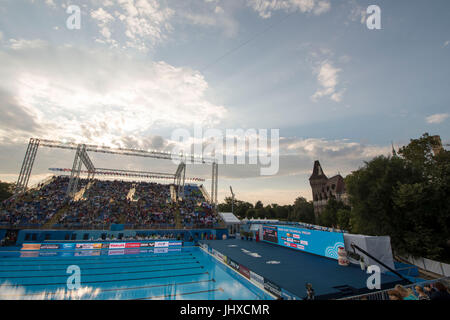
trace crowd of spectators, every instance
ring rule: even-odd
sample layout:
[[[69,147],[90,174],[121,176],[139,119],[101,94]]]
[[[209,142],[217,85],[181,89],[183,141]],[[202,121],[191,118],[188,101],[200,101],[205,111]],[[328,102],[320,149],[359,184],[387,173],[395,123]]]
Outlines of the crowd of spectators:
[[[218,221],[217,217],[214,211],[212,206],[206,202],[200,190],[197,186],[187,185],[184,191],[184,197],[180,204],[180,215],[182,220],[182,224],[187,227],[190,227],[195,225],[199,226],[210,227],[214,226]]]
[[[66,191],[69,181],[68,177],[58,176],[60,177],[54,177],[47,185],[39,185],[37,189],[34,189],[28,192],[15,197],[10,198],[4,201],[0,205],[0,225],[19,226],[30,226],[30,227],[42,225],[52,218],[65,204],[66,200]]]
[[[170,185],[147,182],[142,182],[95,180],[79,179],[79,193],[74,197],[68,200],[66,193],[70,178],[66,176],[59,176],[52,179],[48,184],[41,186],[15,198],[11,198],[0,204],[0,224],[11,226],[24,226],[39,227],[50,221],[55,214],[60,213],[50,222],[54,228],[102,228],[111,224],[123,224],[127,227],[138,228],[138,227],[167,228],[175,228],[178,212],[181,225],[187,227],[207,226],[211,227],[218,222],[212,206],[208,204],[199,188],[193,185],[186,185],[184,198],[176,202],[171,200]]]
[[[406,288],[400,285],[396,285],[394,289],[388,292],[389,298],[391,300],[421,300],[444,301],[450,301],[450,295],[449,290],[442,282],[438,281],[433,284],[427,284],[423,286],[417,285],[414,287],[414,291],[412,288]]]

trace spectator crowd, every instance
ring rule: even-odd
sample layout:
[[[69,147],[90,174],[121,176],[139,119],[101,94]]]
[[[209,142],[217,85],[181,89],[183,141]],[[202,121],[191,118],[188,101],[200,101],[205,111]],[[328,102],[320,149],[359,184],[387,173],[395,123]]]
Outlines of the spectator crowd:
[[[208,204],[198,186],[186,185],[184,196],[179,202],[172,201],[170,189],[171,185],[167,185],[149,182],[143,182],[96,180],[79,179],[80,190],[76,196],[71,198],[66,198],[66,192],[69,182],[69,176],[59,176],[53,178],[48,184],[42,185],[19,196],[8,199],[0,204],[0,225],[19,227],[40,227],[49,222],[54,228],[100,228],[114,224],[123,224],[127,227],[175,228],[178,213],[182,227],[213,227],[218,221],[212,206]]]

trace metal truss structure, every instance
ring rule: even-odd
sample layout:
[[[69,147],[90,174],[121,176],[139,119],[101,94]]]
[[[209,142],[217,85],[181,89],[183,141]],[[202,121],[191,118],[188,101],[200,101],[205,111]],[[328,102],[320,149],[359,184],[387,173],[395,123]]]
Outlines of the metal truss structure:
[[[20,194],[26,191],[28,184],[29,179],[39,145],[40,141],[41,140],[37,139],[31,138],[29,142],[19,175],[18,180],[16,185],[15,194]]]
[[[81,170],[81,166],[83,163],[88,172],[88,179],[89,181],[94,178],[95,174],[95,168],[86,151],[86,145],[80,144],[77,148],[74,160],[68,187],[67,192],[67,197],[73,197],[78,190],[78,186]]]
[[[184,196],[184,190],[185,180],[198,181],[204,181],[204,179],[196,178],[186,178],[186,161],[195,164],[203,164],[212,165],[213,169],[212,179],[211,196],[210,203],[216,206],[217,202],[218,168],[218,164],[215,159],[201,156],[177,154],[153,150],[147,150],[124,148],[116,148],[105,146],[86,144],[79,144],[72,142],[65,142],[43,139],[30,138],[28,146],[19,175],[15,192],[16,195],[26,191],[38,148],[45,147],[72,150],[76,151],[72,169],[55,169],[52,171],[70,171],[71,175],[66,195],[71,196],[77,192],[80,174],[87,172],[89,180],[93,179],[95,175],[109,175],[126,176],[146,178],[166,178],[173,179],[176,186],[177,196]],[[143,157],[156,159],[178,161],[179,165],[175,174],[153,172],[95,168],[87,152],[122,155],[137,157]],[[87,170],[81,170],[83,164]]]
[[[186,164],[183,162],[181,162],[178,167],[174,176],[174,183],[176,190],[177,200],[184,197],[185,176],[186,168]]]
[[[211,202],[216,208],[217,204],[218,184],[218,163],[214,162],[213,164],[212,162],[212,176],[211,195]]]
[[[95,168],[95,176],[106,176],[129,177],[133,178],[154,179],[159,179],[172,180],[175,178],[175,174],[167,173],[155,172],[143,171],[123,170],[117,169]],[[49,171],[56,172],[69,173],[73,170],[69,168],[49,168]],[[204,178],[192,177],[185,177],[185,181],[200,182],[204,182],[205,180]],[[84,175],[88,174],[88,170],[81,170],[80,173]]]

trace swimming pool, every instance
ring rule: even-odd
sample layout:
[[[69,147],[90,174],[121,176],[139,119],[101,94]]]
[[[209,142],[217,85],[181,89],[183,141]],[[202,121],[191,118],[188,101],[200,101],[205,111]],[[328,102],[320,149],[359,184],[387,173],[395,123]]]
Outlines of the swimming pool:
[[[217,261],[198,247],[184,247],[173,249],[155,249],[86,250],[0,251],[0,299],[88,299],[107,300],[112,299],[185,300],[268,300],[272,297],[237,274],[233,270]],[[75,274],[73,270],[79,268],[80,287],[71,289],[69,284],[77,283],[71,277]]]

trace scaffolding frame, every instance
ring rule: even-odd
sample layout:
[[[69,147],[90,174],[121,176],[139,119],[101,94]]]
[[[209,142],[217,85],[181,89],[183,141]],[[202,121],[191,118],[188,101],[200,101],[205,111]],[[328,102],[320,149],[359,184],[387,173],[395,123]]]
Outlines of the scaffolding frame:
[[[72,167],[71,174],[67,191],[67,195],[71,196],[77,192],[80,174],[86,172],[81,170],[83,163],[87,170],[89,180],[95,179],[96,169],[87,152],[92,152],[108,154],[112,154],[168,160],[179,161],[179,165],[175,174],[154,173],[156,174],[174,178],[174,182],[177,192],[177,196],[184,197],[184,189],[186,177],[186,159],[189,159],[190,163],[212,165],[212,179],[210,204],[217,207],[218,169],[217,159],[190,154],[186,155],[153,150],[146,150],[126,148],[118,148],[89,144],[85,144],[44,139],[30,138],[26,152],[19,175],[15,191],[15,195],[21,194],[27,190],[28,182],[32,171],[38,148],[43,147],[56,148],[76,151]],[[103,171],[105,170],[121,172],[127,172],[127,170],[113,169],[98,169]],[[139,172],[147,174],[150,172]]]

